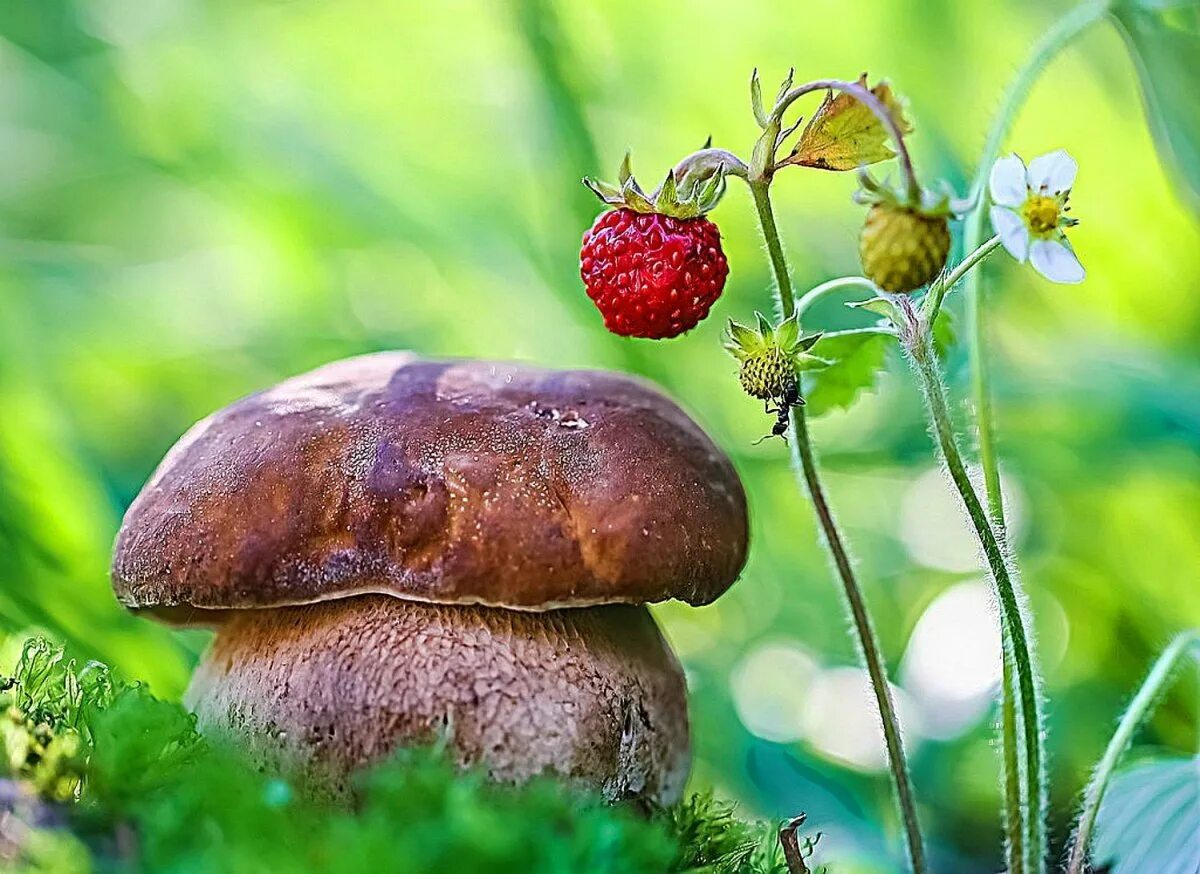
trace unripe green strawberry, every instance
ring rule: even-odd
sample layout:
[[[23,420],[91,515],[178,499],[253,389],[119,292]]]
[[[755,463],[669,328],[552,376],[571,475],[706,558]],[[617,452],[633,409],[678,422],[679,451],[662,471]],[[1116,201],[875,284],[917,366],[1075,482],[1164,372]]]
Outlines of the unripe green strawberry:
[[[860,255],[865,275],[883,290],[894,293],[908,292],[927,284],[939,274],[946,262],[950,245],[948,218],[945,214],[932,213],[890,202],[879,202],[870,207],[860,237]]]
[[[819,333],[801,338],[797,320],[793,316],[773,328],[762,314],[757,314],[757,330],[730,320],[725,347],[740,363],[739,380],[743,389],[748,395],[763,400],[776,400],[793,395],[797,386],[797,370],[820,361],[807,353],[820,337]]]
[[[794,365],[786,354],[776,346],[765,346],[747,355],[742,362],[739,373],[739,381],[744,391],[750,396],[765,400],[784,396],[795,384],[796,379]]]

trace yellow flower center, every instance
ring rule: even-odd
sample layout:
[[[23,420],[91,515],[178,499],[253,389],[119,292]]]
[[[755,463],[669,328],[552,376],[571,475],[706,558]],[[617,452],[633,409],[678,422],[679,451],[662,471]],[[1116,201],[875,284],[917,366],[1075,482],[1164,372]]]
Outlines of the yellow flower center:
[[[1031,194],[1021,209],[1026,224],[1033,235],[1041,237],[1048,236],[1058,227],[1062,205],[1058,197],[1038,194]]]

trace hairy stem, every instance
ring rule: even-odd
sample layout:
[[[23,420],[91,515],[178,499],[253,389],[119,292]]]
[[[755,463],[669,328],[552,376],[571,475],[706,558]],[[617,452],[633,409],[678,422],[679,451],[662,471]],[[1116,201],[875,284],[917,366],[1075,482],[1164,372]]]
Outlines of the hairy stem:
[[[792,451],[794,464],[815,510],[825,543],[841,581],[846,603],[854,625],[859,650],[869,676],[883,729],[896,801],[904,831],[912,872],[922,874],[926,869],[924,846],[920,831],[911,779],[879,642],[843,538],[828,504],[808,430],[804,406],[792,408]],[[785,318],[795,311],[795,299],[769,195],[769,181],[751,182],[751,188],[758,211],[761,229],[775,276],[778,304]]]
[[[1022,796],[1028,792],[1028,770],[1022,766],[1022,750],[1018,735],[1018,689],[1016,685],[1011,642],[1005,624],[1003,642],[1003,679],[1001,699],[1001,748],[1003,761],[1004,825],[1006,841],[1006,858],[1008,874],[1024,874],[1026,867],[1025,863],[1027,822],[1031,811],[1022,807]],[[1000,237],[994,236],[971,252],[949,272],[933,283],[924,301],[925,323],[930,326],[934,325],[946,295],[965,277],[1000,245]]]
[[[1093,828],[1108,784],[1136,729],[1151,712],[1157,700],[1185,656],[1189,654],[1200,654],[1200,629],[1180,633],[1159,657],[1124,713],[1086,789],[1066,874],[1083,874]]]
[[[1025,838],[1026,832],[1021,799],[1028,776],[1022,773],[1018,725],[1019,719],[1013,655],[1011,649],[1011,638],[1006,632],[1003,644],[1003,666],[1001,706],[1001,735],[1003,763],[1004,821],[1008,874],[1025,874]]]
[[[993,252],[1001,243],[1001,238],[997,235],[971,250],[967,256],[947,274],[935,281],[931,287],[926,299],[926,304],[930,325],[936,319],[946,295],[981,262]]]
[[[879,292],[877,287],[869,278],[858,276],[847,276],[833,279],[814,287],[803,295],[799,300],[796,306],[796,314],[801,317],[807,310],[824,296],[851,287],[859,287],[867,289],[875,293]]]
[[[1112,5],[1111,0],[1095,0],[1082,3],[1071,9],[1048,29],[1035,45],[1009,85],[990,126],[972,187],[976,211],[982,210],[986,186],[991,167],[998,156],[1004,139],[1038,77],[1055,55],[1077,36],[1105,15]]]
[[[991,403],[990,372],[984,349],[986,341],[986,328],[980,299],[982,294],[976,274],[969,274],[965,291],[968,328],[968,354],[972,397],[976,419],[978,452],[983,474],[990,517],[1001,529],[1005,527],[1003,501],[995,443],[995,423]],[[964,234],[964,246],[973,246],[982,232],[972,233],[973,218],[968,218]]]
[[[724,173],[744,179],[748,178],[749,168],[738,156],[727,150],[715,148],[705,148],[687,156],[676,165],[673,172],[676,180],[680,180],[689,173],[698,171],[713,172],[719,169]]]
[[[896,712],[877,635],[842,536],[827,501],[809,434],[803,406],[797,406],[792,412],[793,438],[792,449],[793,461],[802,477],[842,585],[845,599],[855,630],[861,657],[867,669],[883,729],[896,800],[905,834],[913,874],[925,871],[924,847],[917,816],[913,789]]]
[[[993,120],[972,184],[973,208],[965,220],[964,249],[969,252],[977,249],[983,241],[988,202],[986,187],[991,168],[998,156],[1003,141],[1037,78],[1048,63],[1063,47],[1106,13],[1111,4],[1108,0],[1100,0],[1075,7],[1056,23],[1038,42],[1008,88],[1000,108]],[[985,353],[986,331],[980,275],[975,272],[967,275],[965,289],[967,311],[972,394],[977,420],[979,452],[991,518],[1003,529],[1004,513],[995,443],[994,419],[991,406],[990,379]]]
[[[795,311],[795,299],[787,261],[784,253],[769,194],[769,180],[750,181],[750,188],[757,211],[762,234],[772,268],[780,316],[785,319],[790,317]]]
[[[1106,13],[1112,0],[1097,0],[1077,6],[1060,19],[1037,43],[1011,83],[993,120],[972,183],[973,208],[965,220],[963,244],[967,252],[978,251],[984,238],[988,202],[987,183],[1004,139],[1037,78],[1048,63],[1063,47]],[[968,350],[972,399],[976,418],[978,452],[983,474],[989,517],[1002,536],[1006,527],[995,434],[995,419],[991,401],[990,372],[986,352],[986,324],[980,271],[967,271],[965,279],[966,315],[968,323]],[[1023,870],[1020,853],[1030,834],[1018,832],[1021,811],[1014,807],[1014,790],[1021,779],[1034,781],[1037,803],[1023,812],[1037,834],[1043,834],[1047,794],[1043,775],[1026,766],[1024,775],[1015,773],[1017,763],[1006,753],[1004,784],[1008,838],[1008,863],[1011,872]],[[1002,702],[1002,732],[1006,752],[1015,741],[1014,697],[1016,691],[1006,681]],[[1024,848],[1038,853],[1038,866],[1033,870],[1040,870],[1045,851],[1040,837],[1033,847]],[[1030,796],[1030,788],[1026,786],[1023,795]]]
[[[1043,720],[1030,641],[1020,595],[999,539],[971,482],[955,437],[946,393],[928,331],[916,331],[906,349],[926,401],[935,440],[952,481],[959,494],[971,524],[980,542],[994,582],[1001,610],[1002,630],[1006,637],[1005,646],[1011,653],[1020,709],[1013,709],[1011,718],[1020,717],[1026,777],[1021,787],[1024,795],[1016,812],[1023,815],[1026,828],[1020,839],[1029,863],[1021,869],[1030,872],[1044,871],[1043,820],[1035,814],[1041,807],[1042,733]],[[1011,775],[1015,763],[1006,750],[1006,767]]]

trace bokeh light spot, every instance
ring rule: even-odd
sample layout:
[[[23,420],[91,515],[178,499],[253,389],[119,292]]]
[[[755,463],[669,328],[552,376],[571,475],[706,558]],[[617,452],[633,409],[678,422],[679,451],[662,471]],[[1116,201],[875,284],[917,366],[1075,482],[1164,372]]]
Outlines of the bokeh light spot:
[[[824,756],[856,769],[866,771],[881,771],[887,767],[886,747],[867,673],[862,668],[838,667],[821,672],[812,682],[807,699],[804,722],[804,738]],[[907,694],[896,686],[890,686],[907,751],[911,757],[920,728],[917,724],[918,714]]]
[[[801,738],[810,685],[818,670],[818,662],[804,649],[790,640],[777,640],[761,644],[753,649],[735,666],[730,676],[730,686],[734,704],[741,721],[750,732],[763,739],[779,742],[793,742]]]
[[[952,487],[940,469],[935,467],[926,470],[915,478],[903,495],[898,522],[900,539],[913,559],[924,566],[954,572],[969,572],[978,570],[983,566],[977,539],[966,518]],[[1001,475],[1010,542],[1017,543],[1023,528],[1023,500],[1019,490],[1008,477]]]
[[[957,736],[977,722],[988,710],[1002,676],[1001,642],[998,621],[990,592],[984,582],[966,582],[951,587],[941,594],[927,607],[914,628],[901,668],[902,683],[920,708],[923,734],[931,738],[948,739]]]

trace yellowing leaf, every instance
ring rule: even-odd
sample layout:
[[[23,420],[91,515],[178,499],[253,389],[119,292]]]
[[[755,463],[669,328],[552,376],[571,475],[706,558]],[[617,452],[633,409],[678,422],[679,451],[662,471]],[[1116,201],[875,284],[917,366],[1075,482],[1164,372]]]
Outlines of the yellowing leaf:
[[[894,157],[887,128],[868,107],[846,92],[830,92],[805,128],[791,154],[783,163],[836,171],[846,171]],[[904,135],[912,131],[912,126],[904,116],[902,103],[885,81],[870,90],[887,109]],[[857,83],[867,88],[866,73]]]

